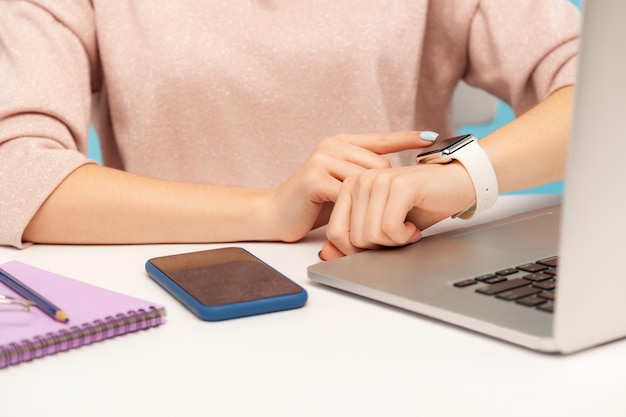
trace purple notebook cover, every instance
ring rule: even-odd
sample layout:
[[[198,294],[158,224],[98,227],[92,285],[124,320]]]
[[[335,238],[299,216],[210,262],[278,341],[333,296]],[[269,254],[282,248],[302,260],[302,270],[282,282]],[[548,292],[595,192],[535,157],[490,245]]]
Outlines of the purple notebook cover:
[[[0,368],[41,357],[124,334],[161,325],[164,321],[165,311],[163,307],[150,302],[79,281],[17,261],[11,261],[0,265],[6,271],[65,311],[69,318],[69,323],[61,323],[49,317],[36,307],[32,307],[30,312],[0,312]],[[18,296],[15,292],[0,282],[0,294]]]

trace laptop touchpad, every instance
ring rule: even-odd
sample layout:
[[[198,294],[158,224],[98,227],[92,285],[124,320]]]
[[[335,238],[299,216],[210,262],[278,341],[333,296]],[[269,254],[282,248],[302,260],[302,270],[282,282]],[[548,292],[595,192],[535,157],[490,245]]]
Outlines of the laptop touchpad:
[[[530,248],[539,250],[556,251],[558,247],[558,242],[560,219],[558,212],[545,212],[541,213],[534,213],[522,217],[516,216],[510,219],[503,220],[487,228],[479,226],[475,228],[461,230],[451,235],[454,238],[502,250],[516,253],[525,252]]]

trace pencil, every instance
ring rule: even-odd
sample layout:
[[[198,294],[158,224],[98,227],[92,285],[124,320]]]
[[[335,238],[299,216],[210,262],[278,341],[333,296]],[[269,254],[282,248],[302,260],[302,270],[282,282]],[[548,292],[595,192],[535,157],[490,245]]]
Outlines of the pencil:
[[[49,316],[57,321],[67,323],[69,319],[66,313],[52,303],[3,269],[0,267],[0,281],[17,293],[22,297],[35,303],[36,306]]]

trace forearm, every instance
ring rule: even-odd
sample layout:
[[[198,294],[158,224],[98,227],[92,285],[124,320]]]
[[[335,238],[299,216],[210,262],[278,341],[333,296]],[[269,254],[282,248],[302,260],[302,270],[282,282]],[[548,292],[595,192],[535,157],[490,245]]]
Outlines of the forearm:
[[[546,99],[527,112],[508,124],[482,139],[480,143],[490,158],[497,176],[500,192],[508,192],[527,188],[563,179],[565,170],[567,147],[572,105],[573,87],[569,86],[557,90]]]
[[[144,177],[96,165],[84,165],[70,174],[50,196],[38,211],[25,230],[24,241],[46,243],[129,244],[135,243],[206,242],[273,239],[270,222],[264,215],[270,215],[263,191],[231,187],[167,181]]]

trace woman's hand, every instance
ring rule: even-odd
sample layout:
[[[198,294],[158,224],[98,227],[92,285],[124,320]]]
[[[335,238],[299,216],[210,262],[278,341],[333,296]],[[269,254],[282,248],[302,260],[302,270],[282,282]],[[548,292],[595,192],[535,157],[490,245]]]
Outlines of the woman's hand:
[[[467,208],[475,200],[475,193],[469,175],[459,162],[444,165],[430,164],[363,172],[345,181],[339,194],[328,225],[327,234],[329,240],[320,253],[321,259],[329,259],[380,246],[400,246],[419,239],[423,229]],[[573,94],[573,86],[567,86],[556,91],[524,114],[480,140],[481,147],[485,150],[495,170],[500,192],[508,192],[532,187],[562,179],[565,171],[566,153]]]
[[[381,246],[400,246],[420,240],[422,230],[467,208],[476,198],[470,177],[461,164],[455,162],[446,165],[432,164],[395,168],[369,170],[348,178],[344,181],[331,216],[327,230],[329,242],[325,244],[319,256],[326,260]]]
[[[278,234],[276,238],[283,241],[296,241],[305,236],[312,228],[320,226],[327,222],[333,202],[337,200],[343,182],[346,178],[356,176],[370,169],[390,169],[390,162],[383,154],[430,146],[437,135],[432,132],[416,132],[418,131],[359,135],[341,135],[323,140],[296,172],[282,185],[270,191],[268,208],[271,212],[270,216]]]

